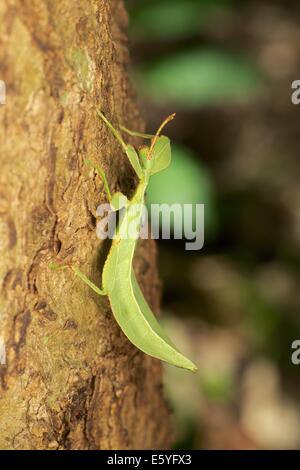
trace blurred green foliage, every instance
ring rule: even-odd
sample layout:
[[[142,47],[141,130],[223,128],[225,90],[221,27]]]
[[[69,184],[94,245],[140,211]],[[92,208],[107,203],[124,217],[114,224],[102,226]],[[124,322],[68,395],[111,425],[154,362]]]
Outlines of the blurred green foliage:
[[[226,12],[233,2],[229,0],[145,0],[141,2],[136,2],[135,7],[132,11],[131,20],[132,35],[140,40],[143,39],[154,41],[158,39],[177,39],[191,36],[208,27],[216,14],[219,14],[221,10]]]
[[[202,390],[205,396],[209,401],[222,402],[226,402],[230,400],[234,397],[234,379],[231,374],[228,373],[228,371],[220,371],[217,373],[206,373],[202,378],[201,384]]]
[[[191,150],[181,145],[175,144],[172,147],[172,162],[168,169],[153,176],[150,181],[147,192],[147,202],[149,209],[152,204],[178,204],[182,205],[187,204],[205,204],[205,229],[206,233],[211,232],[216,226],[217,217],[214,199],[215,197],[213,183],[209,172],[204,163],[199,164],[195,156]]]
[[[147,196],[149,203],[205,203],[205,246],[199,253],[183,253],[183,245],[178,242],[160,243],[159,262],[164,284],[163,311],[176,342],[199,364],[199,375],[191,377],[174,368],[166,368],[165,383],[168,398],[173,408],[178,448],[248,448],[279,447],[283,441],[274,432],[279,428],[290,446],[300,446],[300,425],[293,427],[287,416],[285,390],[289,390],[288,401],[292,417],[300,418],[299,411],[293,400],[299,389],[299,369],[291,364],[291,341],[300,336],[299,308],[300,250],[298,211],[299,193],[299,116],[290,104],[288,91],[299,70],[299,41],[296,36],[300,15],[296,2],[270,1],[261,2],[228,0],[128,0],[133,63],[132,70],[143,114],[150,129],[156,128],[161,119],[175,110],[179,113],[176,122],[165,130],[172,140],[173,160],[169,169],[152,178]],[[262,368],[268,374],[260,373],[260,360],[268,362]],[[252,415],[256,409],[262,410],[261,414]]]
[[[240,101],[249,101],[261,91],[263,82],[262,78],[256,68],[242,59],[224,51],[208,48],[203,48],[179,53],[160,59],[156,62],[141,66],[136,72],[136,78],[142,94],[156,102],[171,106],[175,106],[188,109],[197,109],[201,106],[211,106],[215,104],[230,103]]]

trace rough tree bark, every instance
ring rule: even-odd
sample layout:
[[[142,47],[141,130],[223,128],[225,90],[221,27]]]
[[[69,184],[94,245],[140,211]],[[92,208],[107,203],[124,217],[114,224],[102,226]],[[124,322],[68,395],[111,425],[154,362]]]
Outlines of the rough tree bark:
[[[134,176],[119,146],[95,114],[95,104],[99,105],[114,122],[122,122],[131,127],[141,128],[142,124],[128,82],[126,67],[128,60],[126,33],[127,16],[121,0],[2,0],[0,4],[0,78],[7,83],[7,104],[0,107],[1,163],[0,180],[0,335],[6,346],[7,362],[0,368],[0,449],[111,449],[160,448],[169,445],[168,411],[161,391],[161,364],[136,350],[127,340],[114,321],[107,300],[95,295],[68,271],[51,272],[48,267],[50,261],[71,262],[79,266],[99,285],[104,248],[95,235],[95,215],[98,204],[106,201],[102,183],[82,164],[85,158],[100,162],[107,172],[111,189],[130,193],[134,187]],[[154,310],[158,309],[158,281],[155,264],[155,247],[150,241],[139,247],[136,269],[142,286]]]

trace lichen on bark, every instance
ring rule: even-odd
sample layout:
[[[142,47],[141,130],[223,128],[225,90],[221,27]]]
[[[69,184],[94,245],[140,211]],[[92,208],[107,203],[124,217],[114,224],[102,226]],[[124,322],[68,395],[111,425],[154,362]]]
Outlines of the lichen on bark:
[[[96,206],[105,200],[103,186],[94,173],[84,167],[84,158],[100,162],[106,171],[112,190],[120,189],[130,194],[135,184],[134,176],[119,146],[96,116],[95,107],[100,106],[113,120],[138,129],[142,124],[126,72],[128,57],[126,33],[127,18],[122,1],[116,0],[3,0],[0,5],[0,79],[5,81],[7,90],[7,104],[0,107],[1,172],[0,181],[0,334],[6,346],[7,363],[0,367],[0,449],[114,449],[161,448],[169,445],[169,428],[168,413],[162,392],[160,363],[138,351],[127,340],[113,319],[107,299],[97,297],[67,270],[55,273],[49,271],[49,261],[78,264],[98,285],[106,247],[96,238],[95,227]],[[138,249],[136,269],[146,297],[157,312],[159,286],[155,263],[155,245],[147,240]]]

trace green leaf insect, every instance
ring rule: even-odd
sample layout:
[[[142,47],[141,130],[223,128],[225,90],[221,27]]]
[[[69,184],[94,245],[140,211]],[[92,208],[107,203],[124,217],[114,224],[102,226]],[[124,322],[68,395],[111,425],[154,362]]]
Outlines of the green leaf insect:
[[[138,177],[139,181],[133,196],[130,200],[123,194],[119,192],[112,195],[109,189],[107,179],[102,169],[94,165],[103,182],[112,210],[118,210],[122,208],[124,213],[116,229],[115,235],[103,269],[102,278],[102,290],[92,282],[76,267],[72,267],[75,274],[100,296],[108,296],[113,314],[120,327],[129,340],[139,349],[149,355],[176,366],[196,372],[198,368],[178,350],[159,324],[146,301],[137,281],[133,268],[133,259],[140,229],[146,189],[151,175],[161,171],[168,167],[171,161],[171,148],[169,138],[161,135],[161,131],[167,123],[173,119],[175,115],[169,116],[162,124],[155,135],[144,134],[131,131],[123,126],[119,128],[130,135],[150,139],[150,146],[144,146],[138,150],[124,142],[120,132],[114,128],[102,112],[98,109],[97,113],[110,129],[121,145]],[[129,225],[132,225],[133,219],[136,223],[136,230],[129,232]],[[85,163],[92,167],[91,161]],[[141,210],[135,210],[138,206]]]

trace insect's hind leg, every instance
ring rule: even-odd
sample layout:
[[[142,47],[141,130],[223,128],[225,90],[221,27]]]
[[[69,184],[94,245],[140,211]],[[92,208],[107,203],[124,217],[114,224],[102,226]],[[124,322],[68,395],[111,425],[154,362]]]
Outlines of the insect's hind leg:
[[[72,267],[72,269],[76,276],[78,277],[86,284],[95,292],[99,295],[104,296],[108,294],[102,289],[101,289],[94,284],[89,278],[76,267]]]
[[[60,265],[56,263],[50,263],[49,267],[50,269],[55,271],[68,269],[72,269],[76,276],[78,277],[99,295],[103,296],[107,295],[105,291],[104,290],[99,288],[89,279],[88,279],[86,275],[79,270],[79,268],[69,265]]]

